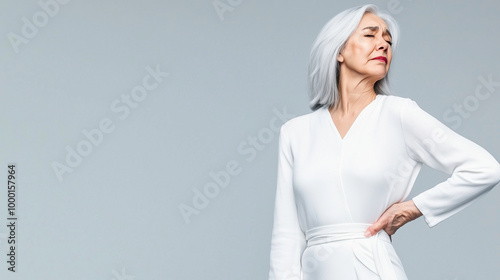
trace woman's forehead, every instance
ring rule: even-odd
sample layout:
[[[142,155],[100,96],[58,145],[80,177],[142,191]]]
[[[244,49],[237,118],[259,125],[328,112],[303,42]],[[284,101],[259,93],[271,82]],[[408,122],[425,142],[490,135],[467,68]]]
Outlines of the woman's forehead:
[[[390,32],[387,25],[384,20],[377,16],[371,13],[365,13],[365,14],[359,24],[357,29],[360,31],[366,30],[373,31],[377,32],[380,28],[384,31],[382,32],[390,35]]]

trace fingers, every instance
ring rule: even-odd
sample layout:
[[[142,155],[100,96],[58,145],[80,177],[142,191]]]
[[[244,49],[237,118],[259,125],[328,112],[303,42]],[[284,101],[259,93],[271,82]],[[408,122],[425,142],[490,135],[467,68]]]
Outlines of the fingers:
[[[378,220],[367,229],[364,235],[367,237],[370,237],[376,234],[383,229],[388,233],[386,234],[392,235],[401,227],[405,224],[414,219],[422,215],[418,209],[411,201],[401,203],[396,203],[392,205],[382,214]]]
[[[368,228],[366,232],[364,234],[365,237],[370,237],[377,233],[378,231],[373,230],[375,229]]]
[[[366,231],[364,235],[367,237],[370,237],[376,234],[387,226],[387,222],[384,213],[377,221],[377,222],[371,225]]]
[[[375,223],[370,226],[365,233],[365,237],[370,237],[376,234],[381,230],[383,229],[390,235],[394,234],[396,230],[392,230],[393,225],[394,213],[393,208],[397,206],[394,204],[384,211],[384,212]]]

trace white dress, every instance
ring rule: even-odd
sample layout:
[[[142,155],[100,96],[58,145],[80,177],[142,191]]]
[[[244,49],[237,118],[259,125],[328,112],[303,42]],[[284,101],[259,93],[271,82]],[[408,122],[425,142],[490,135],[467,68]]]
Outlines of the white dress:
[[[326,106],[308,114],[293,118],[281,126],[279,142],[277,185],[271,246],[269,280],[349,280],[360,279],[405,280],[407,276],[386,232],[382,231],[369,238],[364,237],[365,230],[378,219],[385,210],[394,203],[405,201],[421,168],[422,163],[451,175],[447,180],[411,198],[422,214],[427,224],[432,227],[458,212],[489,191],[500,181],[500,165],[486,150],[455,132],[424,111],[412,100],[395,96],[377,95],[375,100],[362,110],[343,139],[338,132]]]

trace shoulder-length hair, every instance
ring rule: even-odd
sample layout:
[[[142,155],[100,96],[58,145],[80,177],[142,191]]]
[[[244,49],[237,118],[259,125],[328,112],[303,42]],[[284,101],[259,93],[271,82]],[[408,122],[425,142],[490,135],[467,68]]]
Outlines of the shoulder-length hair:
[[[399,33],[399,28],[395,20],[388,14],[379,11],[377,6],[372,4],[354,7],[340,13],[331,19],[321,30],[313,45],[310,55],[308,80],[309,84],[310,108],[314,111],[322,107],[327,106],[337,107],[339,100],[339,92],[338,88],[340,67],[337,57],[351,35],[356,29],[365,13],[370,12],[378,16],[385,21],[391,34],[392,40],[392,44],[391,48],[393,53],[398,43]],[[390,95],[389,82],[389,72],[385,77],[375,83],[374,88],[376,94]]]

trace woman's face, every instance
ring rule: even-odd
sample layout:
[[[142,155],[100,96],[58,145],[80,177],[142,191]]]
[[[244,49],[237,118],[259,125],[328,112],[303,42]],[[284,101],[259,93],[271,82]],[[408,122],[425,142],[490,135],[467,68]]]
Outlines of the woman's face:
[[[341,63],[340,70],[341,73],[345,71],[349,72],[349,77],[355,76],[370,77],[377,81],[385,77],[389,69],[392,57],[391,43],[392,39],[385,21],[372,13],[366,12],[356,30],[347,41],[345,46],[341,51],[337,59]],[[387,59],[385,62],[383,58]]]

